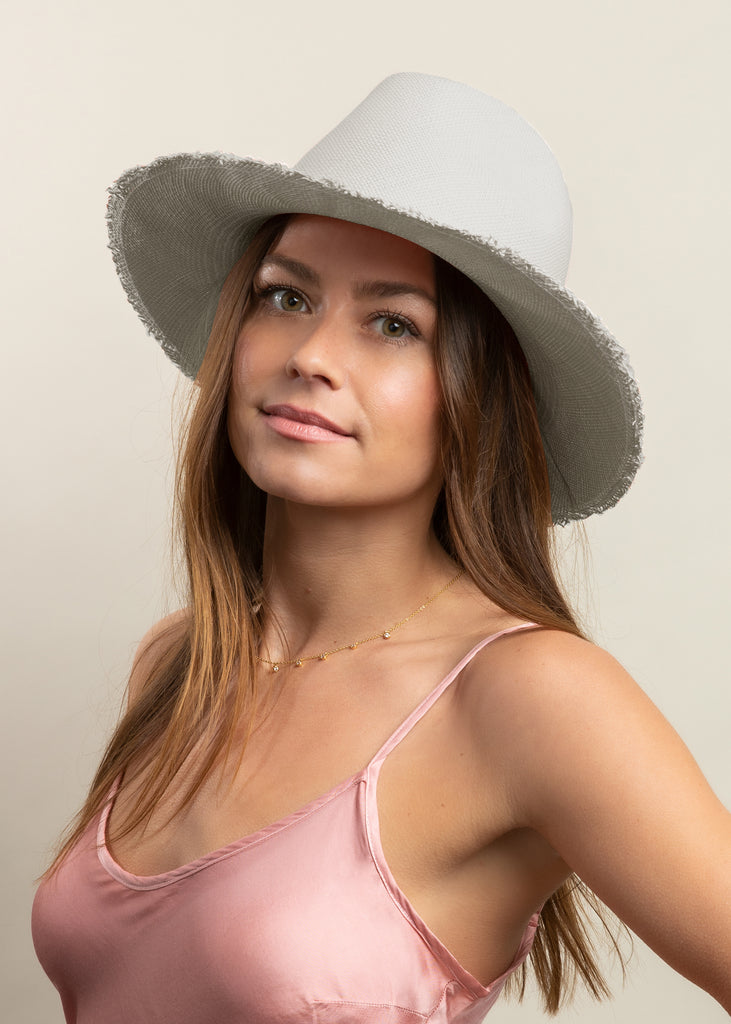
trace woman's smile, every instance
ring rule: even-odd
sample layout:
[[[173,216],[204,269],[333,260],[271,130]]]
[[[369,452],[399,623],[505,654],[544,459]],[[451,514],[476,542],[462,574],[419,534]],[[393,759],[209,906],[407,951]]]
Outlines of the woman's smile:
[[[268,425],[281,436],[297,440],[309,442],[335,442],[348,440],[352,437],[346,431],[324,417],[313,411],[300,409],[290,405],[283,404],[270,406],[261,411],[267,418]]]

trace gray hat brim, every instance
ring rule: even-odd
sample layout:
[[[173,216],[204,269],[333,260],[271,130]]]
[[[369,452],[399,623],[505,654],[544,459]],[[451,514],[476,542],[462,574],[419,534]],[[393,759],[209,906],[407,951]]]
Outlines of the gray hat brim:
[[[488,295],[513,327],[530,367],[548,468],[554,523],[561,524],[609,509],[627,492],[641,462],[642,413],[639,392],[626,353],[601,322],[574,295],[512,251],[486,239],[428,220],[413,211],[396,209],[376,199],[354,194],[335,184],[312,179],[284,166],[214,152],[170,155],[125,172],[110,189],[107,216],[111,251],[123,286],[134,309],[174,363],[189,377],[195,377],[204,355],[222,284],[260,226],[275,214],[296,213],[324,215],[366,225],[405,238],[438,255],[466,275]]]

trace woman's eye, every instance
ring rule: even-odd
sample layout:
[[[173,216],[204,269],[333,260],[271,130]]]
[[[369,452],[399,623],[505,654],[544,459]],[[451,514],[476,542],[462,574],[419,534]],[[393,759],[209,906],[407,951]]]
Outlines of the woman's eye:
[[[412,335],[416,333],[407,322],[400,318],[392,316],[378,316],[374,321],[378,330],[386,336],[392,338],[402,338],[407,332]]]
[[[298,312],[306,309],[306,303],[302,295],[290,288],[273,287],[265,289],[261,292],[263,298],[271,302],[276,309],[288,312]]]

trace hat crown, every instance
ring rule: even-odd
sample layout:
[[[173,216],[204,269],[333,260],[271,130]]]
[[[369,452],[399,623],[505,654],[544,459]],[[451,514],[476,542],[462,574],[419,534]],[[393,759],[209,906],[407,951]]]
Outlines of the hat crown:
[[[311,179],[330,182],[349,192],[374,199],[394,209],[417,214],[420,218],[490,240],[501,249],[509,249],[562,285],[565,280],[571,250],[572,214],[567,188],[556,159],[542,137],[510,106],[469,86],[436,76],[407,72],[389,76],[295,165],[295,170]]]

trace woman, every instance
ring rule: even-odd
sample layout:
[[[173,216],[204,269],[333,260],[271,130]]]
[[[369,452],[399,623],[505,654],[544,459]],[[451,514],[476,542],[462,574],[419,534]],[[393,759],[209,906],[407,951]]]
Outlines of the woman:
[[[607,991],[582,924],[579,879],[671,964],[731,1009],[728,979],[730,820],[673,730],[614,659],[583,638],[555,580],[550,557],[551,527],[611,507],[627,489],[639,465],[640,403],[624,354],[599,322],[562,287],[570,245],[570,208],[560,172],[543,141],[511,109],[458,83],[411,73],[388,78],[292,170],[208,154],[170,157],[127,173],[111,194],[109,227],[118,270],[135,309],[198,388],[180,461],[178,497],[190,585],[190,605],[152,629],[141,645],[130,678],[128,712],[112,739],[80,818],[36,896],[33,937],[71,1021],[478,1022],[530,954],[549,1010],[554,1012],[575,971],[597,996]]]

